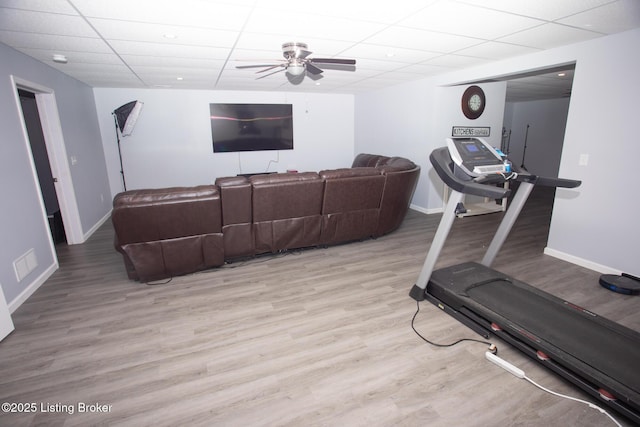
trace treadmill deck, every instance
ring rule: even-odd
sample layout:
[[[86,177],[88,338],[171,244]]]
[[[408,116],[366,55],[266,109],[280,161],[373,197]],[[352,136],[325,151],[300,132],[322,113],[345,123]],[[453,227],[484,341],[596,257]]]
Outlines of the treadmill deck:
[[[582,377],[613,394],[619,399],[637,408],[640,404],[640,333],[613,322],[574,304],[570,303],[478,263],[469,262],[434,271],[427,286],[427,293],[457,311],[469,310],[487,322],[486,327],[494,323],[500,326],[504,331],[537,350],[542,351],[558,363],[568,367]]]

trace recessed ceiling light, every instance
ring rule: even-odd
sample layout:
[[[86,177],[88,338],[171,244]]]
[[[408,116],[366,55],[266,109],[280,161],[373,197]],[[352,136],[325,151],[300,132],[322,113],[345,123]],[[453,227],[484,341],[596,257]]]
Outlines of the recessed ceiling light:
[[[185,79],[182,77],[177,77],[176,80],[181,81]]]
[[[557,74],[558,77],[562,77],[566,76],[566,73],[562,72]]]
[[[57,63],[61,63],[66,64],[68,61],[67,57],[65,55],[59,54],[54,54],[52,57],[53,61]]]
[[[163,37],[169,39],[176,39],[177,37],[177,35],[169,33],[165,34],[163,34]]]

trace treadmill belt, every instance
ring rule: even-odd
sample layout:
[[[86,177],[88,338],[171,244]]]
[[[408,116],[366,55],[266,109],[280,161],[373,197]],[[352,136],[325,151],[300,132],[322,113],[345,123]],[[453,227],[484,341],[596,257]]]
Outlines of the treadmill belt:
[[[587,314],[580,312],[564,303],[553,302],[533,292],[529,291],[506,280],[496,280],[468,289],[467,293],[473,300],[503,317],[536,336],[551,344],[628,387],[640,394],[640,346],[637,341],[604,324],[596,321]]]

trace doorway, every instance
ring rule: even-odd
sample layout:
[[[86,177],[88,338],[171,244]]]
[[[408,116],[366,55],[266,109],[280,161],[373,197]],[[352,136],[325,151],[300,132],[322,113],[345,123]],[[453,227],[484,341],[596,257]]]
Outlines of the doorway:
[[[66,236],[58,199],[55,186],[56,179],[51,170],[50,162],[35,95],[35,93],[22,89],[18,89],[18,93],[22,110],[23,117],[27,132],[34,164],[40,187],[40,191],[44,204],[47,217],[52,238],[55,245],[66,243]]]
[[[79,212],[71,176],[55,95],[53,90],[33,82],[28,81],[12,75],[11,80],[16,92],[16,103],[22,120],[25,143],[31,153],[30,137],[23,112],[19,91],[30,93],[35,97],[35,103],[45,146],[50,170],[48,182],[53,184],[59,210],[59,220],[53,219],[62,223],[64,227],[58,233],[64,233],[64,239],[67,244],[81,244],[87,239],[83,235]],[[39,172],[35,164],[35,160],[32,155],[32,164],[34,179],[40,181]],[[43,201],[42,205],[43,213],[43,220],[49,222],[48,211]],[[51,242],[52,252],[55,256],[54,238]],[[40,198],[44,200],[44,195]]]
[[[575,64],[522,76],[513,76],[507,80],[506,100],[501,149],[519,166],[536,175],[554,177],[558,177],[571,94]]]

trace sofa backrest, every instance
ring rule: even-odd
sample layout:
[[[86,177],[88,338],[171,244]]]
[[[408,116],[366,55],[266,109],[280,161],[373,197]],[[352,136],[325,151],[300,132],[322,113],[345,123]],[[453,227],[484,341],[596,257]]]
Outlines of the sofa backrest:
[[[377,230],[379,210],[384,186],[385,178],[378,169],[369,167],[356,167],[350,168],[320,171],[319,175],[325,182],[325,188],[322,207],[323,222],[322,237],[322,244],[334,244],[373,236]]]
[[[224,246],[222,234],[220,213],[221,207],[218,187],[211,185],[192,187],[177,187],[161,189],[135,190],[118,194],[114,199],[112,217],[116,238],[115,246],[123,254],[129,278],[142,281],[150,281],[222,265],[224,261]]]
[[[305,172],[301,173],[288,173],[261,175],[254,175],[249,178],[252,186],[252,200],[255,246],[257,253],[273,252],[292,248],[310,246],[317,244],[320,234],[320,218],[324,185],[318,174],[314,172]]]
[[[220,211],[221,205],[218,187],[213,184],[193,187],[176,187],[159,189],[131,190],[119,194],[114,197],[112,219],[119,244],[144,242],[210,233],[221,233],[221,225]]]
[[[222,216],[222,226],[224,238],[225,250],[225,257],[228,259],[250,256],[254,255],[255,249],[253,230],[252,199],[252,187],[250,182],[247,177],[241,176],[227,177],[216,179],[215,184],[219,187],[221,196]]]

